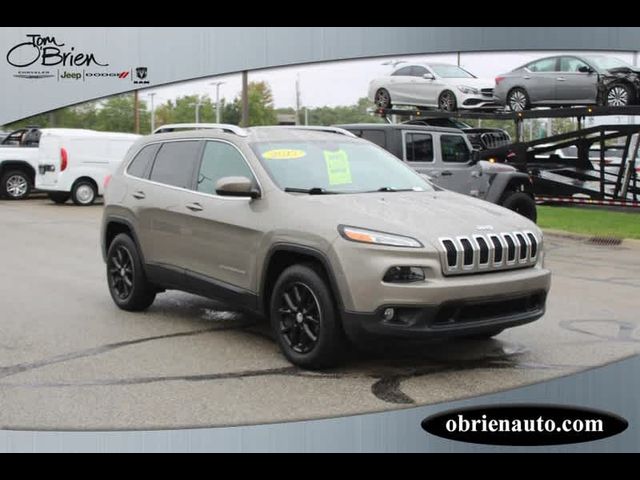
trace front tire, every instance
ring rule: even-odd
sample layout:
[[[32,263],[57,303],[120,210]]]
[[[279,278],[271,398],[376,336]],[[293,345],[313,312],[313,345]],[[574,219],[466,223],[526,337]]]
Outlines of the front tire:
[[[457,100],[454,93],[450,90],[446,90],[441,93],[438,99],[438,106],[439,110],[443,111],[454,112],[458,110],[457,104]]]
[[[95,201],[98,194],[97,189],[93,182],[86,180],[79,180],[73,185],[71,195],[72,200],[76,205],[81,206],[88,206],[92,205]]]
[[[69,199],[70,198],[70,194],[65,192],[52,192],[48,195],[50,200],[56,204],[62,204],[66,203]]]
[[[513,88],[508,94],[506,100],[507,107],[514,112],[519,112],[530,109],[530,101],[529,97],[527,93],[524,89],[520,88]]]
[[[107,254],[107,278],[109,291],[113,300],[120,309],[128,311],[144,311],[154,302],[156,295],[156,290],[147,280],[139,253],[136,245],[128,234],[118,234],[110,245]]]
[[[501,204],[504,207],[516,212],[535,223],[537,220],[537,210],[535,201],[529,194],[522,192],[512,192],[507,194]]]
[[[28,198],[31,191],[31,181],[28,174],[26,172],[19,170],[13,170],[5,173],[0,180],[0,197],[4,197],[13,200],[22,200]]]
[[[613,107],[620,107],[627,106],[632,104],[634,100],[634,94],[632,88],[628,85],[620,83],[609,86],[607,90],[605,100],[606,106]]]
[[[377,108],[388,109],[392,108],[391,98],[389,93],[386,89],[382,88],[376,91],[374,98],[374,102]]]
[[[335,366],[342,360],[347,348],[346,338],[342,329],[332,293],[324,277],[311,265],[301,264],[288,267],[279,277],[272,292],[270,306],[270,316],[272,329],[279,345],[286,358],[295,365],[309,369],[321,369]]]

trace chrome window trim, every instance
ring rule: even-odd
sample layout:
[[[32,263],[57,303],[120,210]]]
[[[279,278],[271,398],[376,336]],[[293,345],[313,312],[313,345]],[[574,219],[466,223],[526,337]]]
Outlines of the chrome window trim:
[[[257,184],[262,196],[264,190],[255,170],[242,151],[233,143],[227,140],[203,137],[196,137],[192,138],[164,140],[159,140],[146,143],[140,147],[127,163],[122,176],[147,183],[175,190],[187,192],[211,198],[235,201],[249,201],[256,200],[248,196],[245,197],[225,196],[210,194],[206,193],[153,181],[149,179],[134,176],[129,174],[128,170],[131,164],[143,148],[155,144],[160,144],[189,141],[212,141],[226,143],[236,149],[250,169]],[[204,154],[204,149],[202,153]]]

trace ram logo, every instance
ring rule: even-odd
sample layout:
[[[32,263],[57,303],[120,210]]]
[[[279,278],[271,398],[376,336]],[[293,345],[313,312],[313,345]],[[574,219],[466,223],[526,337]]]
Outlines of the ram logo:
[[[494,227],[491,225],[477,225],[476,228],[477,230],[484,231],[490,231],[494,230]]]

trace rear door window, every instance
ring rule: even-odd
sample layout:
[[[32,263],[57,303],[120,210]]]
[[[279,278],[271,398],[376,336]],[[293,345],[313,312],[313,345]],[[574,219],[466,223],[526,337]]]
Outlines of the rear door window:
[[[148,172],[159,146],[158,144],[152,144],[144,147],[135,157],[128,167],[127,172],[131,176],[139,178],[145,178],[148,176]]]
[[[192,188],[194,177],[194,173],[199,163],[199,156],[201,148],[201,142],[197,141],[177,141],[164,143],[157,154],[150,175],[150,180],[159,183],[186,189]]]
[[[412,68],[411,66],[407,66],[399,69],[395,71],[392,75],[393,76],[411,76],[412,74]]]
[[[433,151],[433,142],[432,135],[427,133],[407,132],[404,137],[405,139],[405,160],[409,162],[433,162],[434,158]]]
[[[471,157],[469,148],[464,138],[459,135],[441,135],[440,139],[442,158],[443,162],[460,163],[467,163]]]

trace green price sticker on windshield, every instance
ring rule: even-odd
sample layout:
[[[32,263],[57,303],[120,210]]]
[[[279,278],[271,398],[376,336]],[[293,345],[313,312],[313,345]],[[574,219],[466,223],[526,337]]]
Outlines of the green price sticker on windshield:
[[[352,184],[352,180],[349,161],[347,153],[343,150],[338,150],[336,151],[323,151],[324,156],[326,163],[328,176],[330,185]]]

